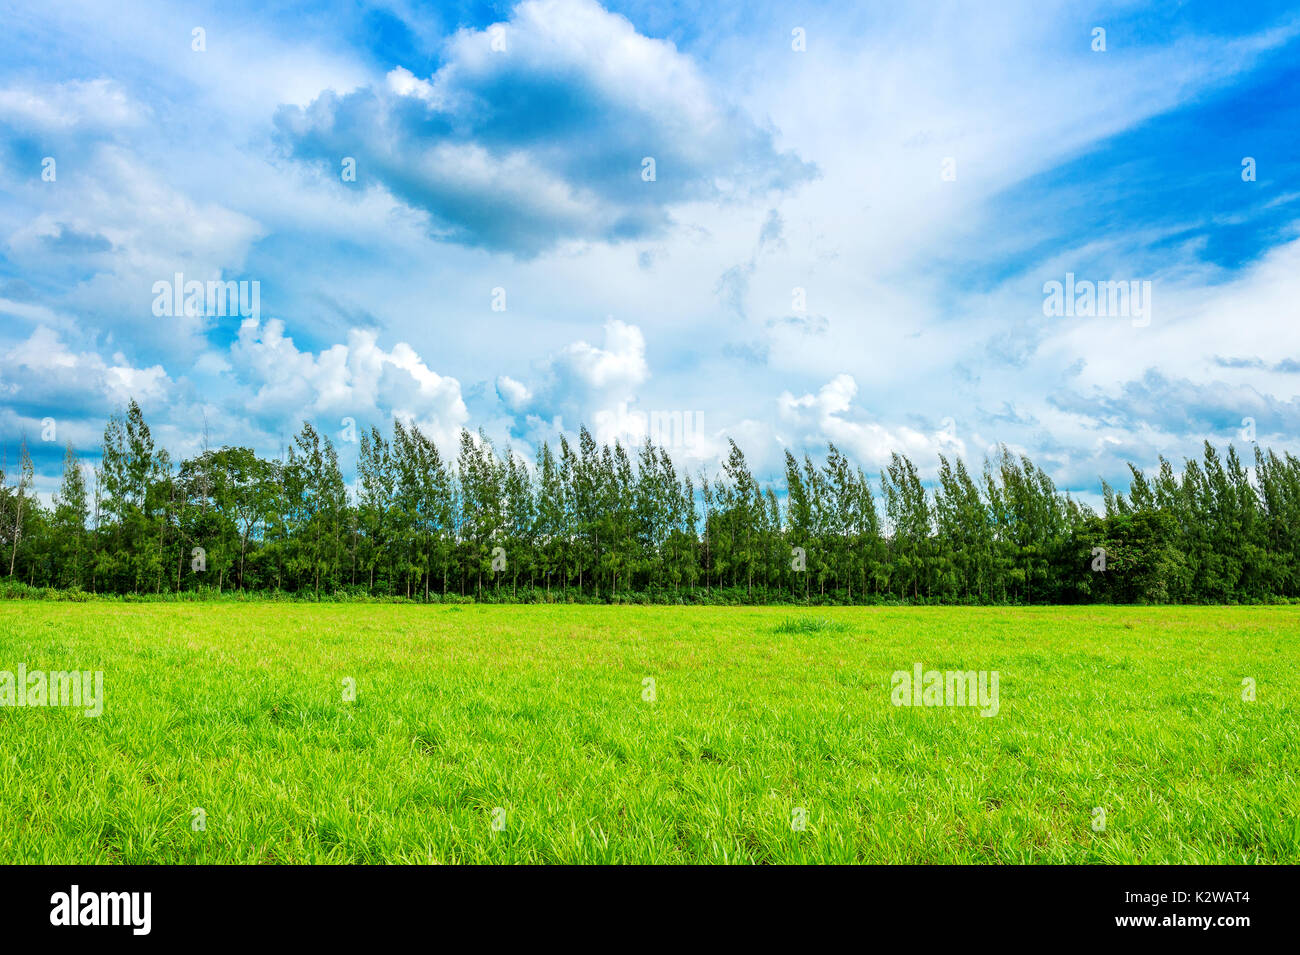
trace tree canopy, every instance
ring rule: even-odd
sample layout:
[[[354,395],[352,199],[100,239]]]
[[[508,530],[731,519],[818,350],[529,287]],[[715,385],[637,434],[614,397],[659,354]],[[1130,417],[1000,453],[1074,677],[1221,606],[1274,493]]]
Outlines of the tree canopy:
[[[33,586],[118,594],[209,590],[334,595],[340,593],[436,600],[452,595],[501,600],[580,600],[1038,603],[1109,602],[1233,602],[1300,598],[1300,460],[1256,447],[1251,468],[1229,447],[1224,454],[1207,442],[1202,459],[1185,461],[1180,473],[1163,457],[1154,476],[1133,466],[1127,495],[1101,483],[1104,512],[1098,513],[1057,489],[1045,471],[1004,448],[975,475],[964,461],[940,457],[936,480],[926,483],[914,462],[895,452],[874,482],[832,443],[822,464],[786,452],[783,487],[762,486],[733,440],[717,474],[684,474],[664,448],[600,445],[584,427],[576,443],[542,444],[532,461],[494,445],[485,434],[462,431],[453,460],[416,426],[394,421],[389,436],[374,427],[361,434],[355,486],[348,489],[332,442],[307,422],[279,460],[263,458],[247,447],[226,447],[175,463],[155,442],[136,402],[105,428],[101,457],[89,482],[71,445],[66,451],[62,484],[47,508],[32,494],[33,468],[24,444],[16,473],[0,477],[0,548],[9,578]]]

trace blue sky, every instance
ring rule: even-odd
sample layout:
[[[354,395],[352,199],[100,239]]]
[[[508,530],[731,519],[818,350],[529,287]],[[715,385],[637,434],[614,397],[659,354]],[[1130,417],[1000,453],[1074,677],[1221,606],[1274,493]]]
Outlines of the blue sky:
[[[784,447],[820,455],[831,440],[873,472],[897,449],[932,474],[941,452],[978,464],[998,441],[1030,455],[1064,487],[1094,500],[1101,477],[1125,486],[1125,462],[1196,454],[1202,442],[1235,443],[1248,417],[1260,443],[1300,453],[1300,12],[1291,4],[777,4],[713,5],[545,0],[521,3],[0,4],[0,436],[11,463],[25,434],[46,493],[54,488],[66,440],[93,461],[107,415],[134,396],[173,457],[232,442],[273,455],[307,417],[337,440],[345,464],[356,454],[345,427],[414,420],[447,448],[464,426],[531,456],[537,442],[588,424],[603,438],[637,442],[649,413],[690,414],[699,426],[673,445],[681,465],[711,472],[732,435],[763,477],[777,477]],[[1045,315],[1045,283],[1087,280],[1151,283],[1148,315]],[[155,315],[155,284],[183,279],[258,283],[257,314]]]

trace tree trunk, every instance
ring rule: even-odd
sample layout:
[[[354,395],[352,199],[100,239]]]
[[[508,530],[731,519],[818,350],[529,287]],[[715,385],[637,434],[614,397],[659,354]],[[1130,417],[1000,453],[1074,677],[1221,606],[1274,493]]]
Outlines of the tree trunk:
[[[23,496],[21,486],[17,498],[17,505],[13,546],[11,552],[11,561],[9,569],[9,576],[13,576],[15,568],[17,547],[21,536],[21,527]]]

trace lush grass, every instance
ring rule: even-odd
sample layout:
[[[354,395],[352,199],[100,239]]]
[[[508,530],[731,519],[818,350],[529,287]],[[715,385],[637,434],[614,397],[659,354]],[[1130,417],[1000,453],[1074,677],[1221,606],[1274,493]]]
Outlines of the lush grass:
[[[1293,608],[818,608],[803,618],[789,608],[486,607],[60,604],[0,602],[0,670],[104,670],[106,703],[101,718],[59,708],[0,708],[0,862],[1117,862],[1300,862],[1300,612]],[[970,708],[902,708],[890,704],[890,675],[920,662],[928,669],[999,670],[1001,710],[991,719]],[[1258,701],[1242,701],[1241,678],[1257,680]],[[1092,831],[1092,809],[1106,807],[1106,831]],[[807,830],[791,830],[795,807],[807,809]],[[356,680],[356,702],[342,702],[342,680]],[[206,832],[190,828],[194,807],[206,810]],[[655,680],[656,701],[643,701],[644,679]],[[491,828],[495,807],[505,809],[505,829]]]
[[[826,617],[805,615],[790,617],[783,620],[771,631],[778,634],[802,634],[807,635],[823,633],[831,633],[848,632],[852,628],[848,620],[833,620]]]

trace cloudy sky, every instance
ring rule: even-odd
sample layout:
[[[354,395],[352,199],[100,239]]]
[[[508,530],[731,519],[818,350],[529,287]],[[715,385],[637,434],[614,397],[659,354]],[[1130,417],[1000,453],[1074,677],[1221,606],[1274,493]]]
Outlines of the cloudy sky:
[[[978,463],[998,441],[1028,454],[1067,488],[1093,497],[1103,476],[1125,487],[1123,462],[1195,454],[1204,440],[1243,445],[1244,418],[1260,443],[1300,453],[1300,14],[1293,3],[701,4],[532,0],[520,3],[28,2],[0,2],[0,428],[10,465],[26,435],[45,493],[55,487],[65,441],[93,460],[107,415],[134,397],[174,457],[230,442],[275,455],[306,417],[339,442],[345,465],[356,456],[345,422],[385,427],[393,415],[419,423],[445,446],[466,426],[523,452],[580,424],[633,441],[650,413],[690,415],[673,451],[682,465],[713,471],[726,436],[735,436],[760,475],[777,479],[784,447],[819,455],[829,440],[873,471],[897,449],[931,472],[941,451]],[[1105,314],[1050,314],[1045,289],[1116,281],[1139,294]],[[185,283],[246,282],[245,308],[184,307]]]

